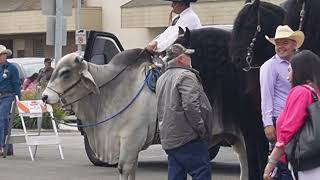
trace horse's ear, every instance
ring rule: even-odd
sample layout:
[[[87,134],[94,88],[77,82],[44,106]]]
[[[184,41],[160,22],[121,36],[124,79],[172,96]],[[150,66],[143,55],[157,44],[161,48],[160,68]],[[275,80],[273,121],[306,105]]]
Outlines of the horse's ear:
[[[245,3],[245,4],[250,3],[252,3],[254,5],[259,5],[260,1],[261,0],[246,0]]]
[[[258,7],[260,3],[260,0],[253,0],[253,5],[256,7]]]
[[[183,35],[185,33],[182,27],[179,26],[178,36],[179,35]]]
[[[191,34],[189,29],[187,26],[184,34],[186,40],[190,41],[190,34]]]

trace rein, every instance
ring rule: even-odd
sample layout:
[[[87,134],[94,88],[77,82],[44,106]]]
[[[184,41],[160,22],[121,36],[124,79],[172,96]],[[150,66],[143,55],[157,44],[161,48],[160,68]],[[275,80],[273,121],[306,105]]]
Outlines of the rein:
[[[260,15],[259,9],[258,8],[257,15],[257,25],[256,30],[250,44],[249,43],[249,47],[247,47],[247,52],[245,60],[246,60],[247,67],[242,68],[243,71],[247,72],[251,70],[252,69],[258,69],[262,66],[253,66],[251,65],[252,63],[254,53],[254,49],[253,51],[257,38],[258,34],[261,32],[261,28]],[[260,4],[259,5],[260,7]]]
[[[302,8],[300,12],[300,16],[299,29],[301,32],[303,24],[306,11],[305,10],[305,0],[302,5]]]

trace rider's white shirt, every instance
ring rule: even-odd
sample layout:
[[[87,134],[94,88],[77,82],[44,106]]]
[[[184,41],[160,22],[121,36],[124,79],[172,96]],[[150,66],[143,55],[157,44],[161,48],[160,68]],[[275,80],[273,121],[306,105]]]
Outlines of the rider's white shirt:
[[[201,23],[199,18],[190,7],[189,7],[182,12],[171,19],[174,20],[177,16],[181,16],[180,17],[177,22],[174,26],[170,26],[161,34],[154,39],[157,43],[157,50],[155,51],[161,52],[165,50],[171,45],[172,45],[175,40],[177,39],[179,30],[179,26],[185,29],[185,27],[188,27],[190,30],[195,29],[201,28]]]

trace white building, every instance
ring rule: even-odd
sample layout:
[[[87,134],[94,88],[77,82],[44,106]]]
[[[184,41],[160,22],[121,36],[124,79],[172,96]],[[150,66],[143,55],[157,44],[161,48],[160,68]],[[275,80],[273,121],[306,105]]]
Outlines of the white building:
[[[116,35],[119,39],[125,49],[140,47],[144,47],[147,43],[164,30],[168,23],[169,14],[171,10],[170,2],[162,0],[81,0],[82,4],[81,15],[81,28],[88,30],[107,31]],[[0,3],[0,22],[2,22],[2,26],[0,26],[0,44],[5,44],[8,48],[13,49],[13,57],[34,56],[53,56],[54,47],[45,45],[46,21],[46,16],[41,14],[40,4],[40,0],[12,0],[8,1],[2,0]],[[198,14],[203,25],[232,24],[235,17],[243,5],[245,0],[199,0],[191,5],[195,12]],[[73,7],[73,15],[67,18],[68,41],[67,46],[63,48],[63,55],[76,50],[74,33],[75,31],[75,10]],[[272,3],[279,4],[285,0],[264,0]],[[76,0],[74,0],[74,7],[76,7]]]

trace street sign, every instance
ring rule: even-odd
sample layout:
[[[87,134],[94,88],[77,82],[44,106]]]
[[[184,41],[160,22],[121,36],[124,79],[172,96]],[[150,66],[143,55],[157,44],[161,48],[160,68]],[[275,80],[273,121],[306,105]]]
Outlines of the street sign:
[[[17,105],[19,114],[31,116],[29,117],[42,117],[42,114],[48,112],[53,112],[52,107],[51,105],[45,105],[42,100],[28,100],[24,101],[17,101]]]
[[[86,44],[86,30],[82,29],[78,30],[76,30],[75,37],[75,43],[78,45],[82,45]]]

